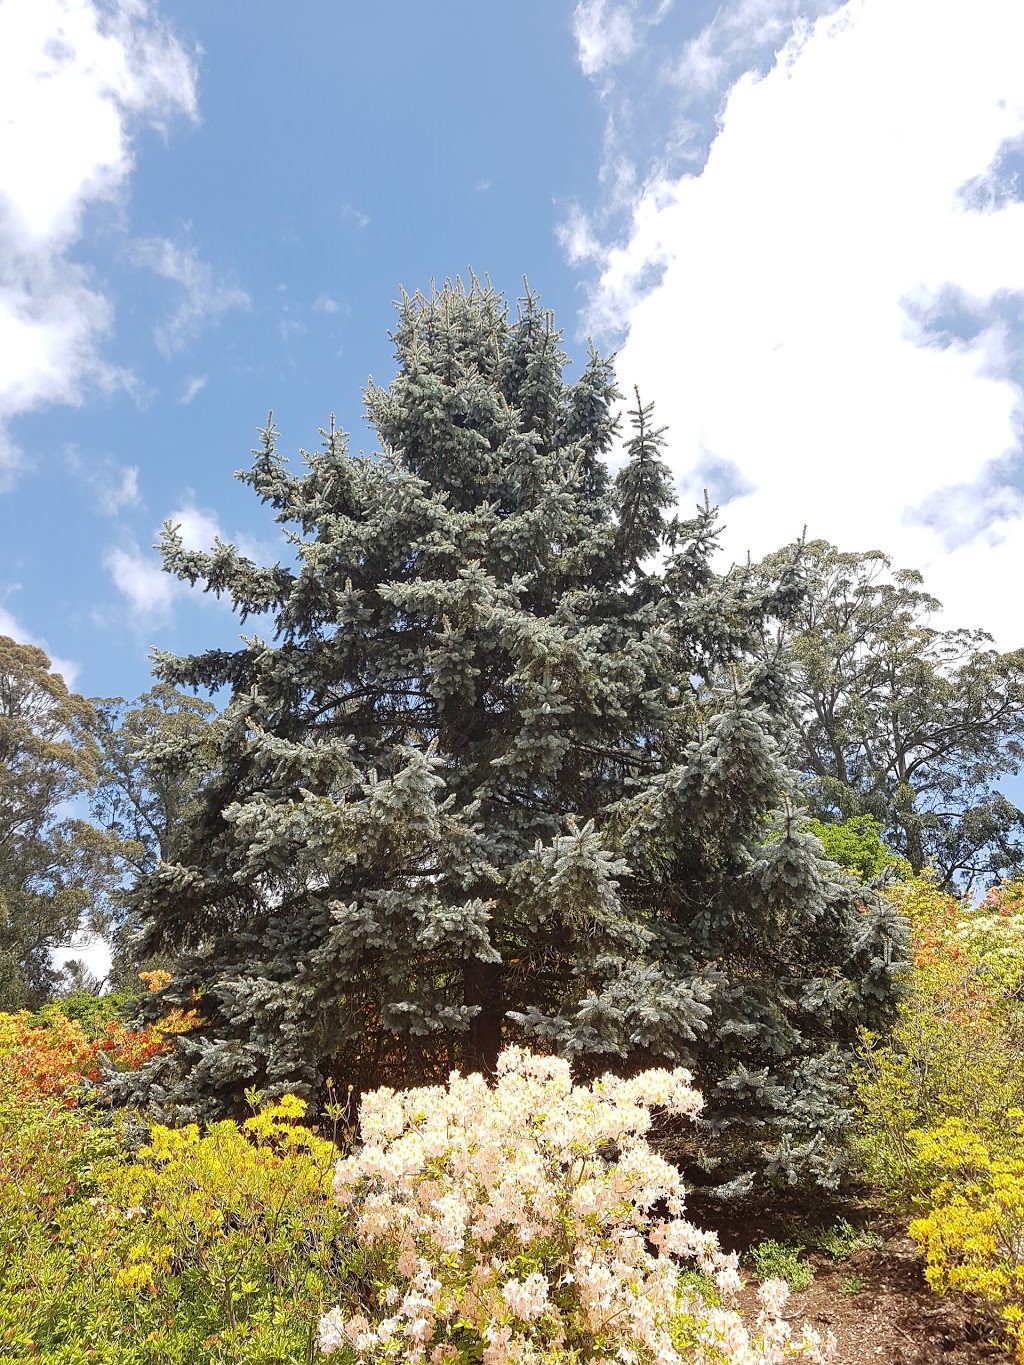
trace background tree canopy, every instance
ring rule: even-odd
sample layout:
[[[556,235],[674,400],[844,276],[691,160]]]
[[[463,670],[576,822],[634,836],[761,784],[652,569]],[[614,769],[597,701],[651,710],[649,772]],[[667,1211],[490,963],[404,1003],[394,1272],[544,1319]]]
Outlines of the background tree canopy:
[[[90,702],[70,692],[41,649],[0,636],[0,1010],[35,1008],[48,998],[61,978],[52,951],[74,939],[87,910],[98,908],[98,893],[109,875],[110,842],[91,824],[68,814],[68,804],[95,779],[100,752],[94,737],[95,715]],[[92,928],[105,928],[101,915],[92,915]]]
[[[737,1155],[788,1170],[804,1162],[830,1180],[846,1059],[859,1025],[880,1023],[889,1006],[902,929],[891,912],[828,862],[801,824],[780,742],[785,679],[771,659],[745,667],[770,619],[787,619],[798,597],[792,564],[767,584],[750,571],[713,572],[715,512],[678,519],[650,408],[637,405],[626,465],[612,481],[604,461],[615,435],[611,367],[596,354],[571,384],[553,318],[529,295],[515,312],[477,283],[402,299],[395,337],[398,377],[365,395],[382,453],[354,456],[333,424],[296,474],[278,452],[272,424],[243,479],[272,510],[286,540],[284,561],[262,568],[226,544],[195,554],[167,527],[164,567],[229,599],[259,629],[237,650],[157,658],[157,673],[171,685],[230,689],[230,702],[209,729],[204,775],[179,817],[171,859],[141,871],[132,903],[145,928],[143,950],[173,955],[176,975],[163,1000],[198,1001],[204,1025],[142,1075],[149,1101],[189,1116],[241,1105],[245,1086],[318,1096],[326,1079],[395,1083],[438,1076],[453,1064],[490,1068],[503,1039],[513,1035],[576,1058],[584,1070],[676,1059],[691,1065],[708,1102],[707,1124],[736,1142]]]
[[[180,692],[166,684],[158,684],[130,704],[117,697],[94,702],[94,731],[100,757],[89,791],[90,817],[110,838],[113,878],[106,894],[111,904],[108,935],[112,956],[110,983],[130,988],[143,961],[139,956],[137,920],[125,912],[124,887],[142,873],[173,857],[174,834],[196,801],[214,755],[209,722],[217,710],[208,700]],[[148,965],[166,965],[150,960]]]
[[[775,622],[762,641],[761,658],[790,667],[792,680],[785,697],[795,736],[794,763],[814,779],[814,812],[831,821],[867,813],[879,822],[892,849],[907,859],[916,873],[931,864],[945,888],[958,880],[989,884],[1024,867],[1024,815],[995,788],[998,777],[1018,772],[1024,760],[1024,649],[1002,655],[991,648],[991,637],[981,630],[938,630],[929,623],[940,604],[923,590],[919,572],[894,569],[884,553],[845,553],[821,540],[801,548],[806,590],[794,613]],[[762,581],[770,585],[790,561],[794,546],[764,560],[758,570]]]

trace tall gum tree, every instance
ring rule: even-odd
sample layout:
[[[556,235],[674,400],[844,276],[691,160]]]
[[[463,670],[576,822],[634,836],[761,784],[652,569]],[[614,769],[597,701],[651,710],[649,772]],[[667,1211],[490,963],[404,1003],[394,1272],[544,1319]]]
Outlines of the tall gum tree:
[[[943,886],[992,883],[1024,870],[1024,815],[999,790],[999,781],[1024,766],[1024,650],[996,652],[991,635],[976,629],[939,629],[934,623],[941,604],[924,590],[920,572],[896,569],[881,551],[847,552],[820,540],[800,547],[804,592],[796,610],[774,624],[762,640],[761,658],[788,664],[792,681],[786,701],[796,738],[792,761],[814,782],[816,813],[834,821],[867,814],[878,821],[891,848],[909,861],[915,874],[931,865]],[[791,561],[794,546],[758,566],[764,582],[771,583]]]
[[[169,998],[199,1006],[205,1022],[137,1082],[154,1105],[187,1117],[240,1105],[245,1086],[319,1096],[325,1081],[396,1084],[439,1077],[453,1064],[488,1069],[510,1036],[573,1057],[584,1072],[670,1061],[690,1064],[708,1100],[707,1129],[735,1138],[736,1156],[713,1179],[758,1161],[832,1178],[846,1058],[859,1024],[877,1024],[889,1006],[900,928],[886,905],[865,899],[800,828],[779,746],[781,676],[769,668],[741,669],[766,618],[794,599],[792,574],[764,589],[745,571],[714,574],[715,512],[679,520],[650,407],[637,406],[621,472],[609,477],[617,395],[609,363],[593,353],[573,384],[553,319],[529,293],[515,311],[477,282],[401,299],[395,334],[397,378],[365,393],[381,453],[353,455],[333,423],[300,472],[291,472],[269,423],[250,469],[238,475],[274,513],[288,545],[281,562],[261,568],[227,544],[193,553],[170,526],[162,544],[168,571],[228,598],[261,629],[235,650],[157,658],[157,672],[168,684],[229,690],[231,700],[213,726],[217,760],[175,842],[175,856],[139,878],[134,897],[150,949],[178,958]]]
[[[111,841],[87,822],[69,814],[70,805],[95,779],[100,752],[95,737],[96,716],[91,702],[70,691],[42,649],[0,635],[0,1011],[39,1007],[54,991],[62,979],[53,957],[54,949],[72,945],[80,928],[104,929],[96,914],[111,874]]]

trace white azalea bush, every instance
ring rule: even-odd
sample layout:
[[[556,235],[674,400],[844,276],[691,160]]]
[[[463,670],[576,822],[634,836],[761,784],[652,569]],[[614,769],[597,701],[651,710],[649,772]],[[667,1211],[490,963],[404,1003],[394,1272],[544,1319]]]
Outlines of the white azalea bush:
[[[835,1346],[807,1328],[798,1338],[782,1316],[789,1291],[784,1281],[767,1281],[760,1289],[760,1312],[749,1328],[737,1312],[720,1305],[741,1290],[736,1254],[723,1254],[716,1236],[686,1221],[680,1173],[650,1149],[651,1108],[693,1118],[703,1104],[686,1070],[650,1070],[628,1081],[606,1076],[587,1087],[575,1087],[568,1063],[509,1047],[499,1059],[496,1082],[452,1072],[448,1085],[397,1092],[384,1088],[366,1096],[360,1110],[362,1148],[337,1165],[333,1189],[340,1204],[353,1209],[359,1246],[375,1254],[375,1273],[354,1287],[352,1301],[321,1318],[320,1347],[352,1361],[450,1362],[489,1365],[577,1362],[667,1365],[688,1362],[770,1365],[798,1354],[811,1363],[830,1360]],[[701,1294],[683,1268],[711,1276],[717,1290]]]

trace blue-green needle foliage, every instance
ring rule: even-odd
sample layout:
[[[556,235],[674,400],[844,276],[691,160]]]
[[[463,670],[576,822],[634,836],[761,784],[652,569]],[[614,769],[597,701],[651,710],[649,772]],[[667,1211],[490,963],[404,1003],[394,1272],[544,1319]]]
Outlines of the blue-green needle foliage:
[[[715,511],[679,520],[650,407],[637,406],[625,467],[610,478],[617,395],[609,363],[594,354],[572,384],[553,319],[530,294],[515,309],[478,282],[402,299],[395,334],[398,377],[365,393],[381,453],[354,455],[334,425],[297,471],[279,453],[272,423],[244,480],[274,513],[288,544],[284,562],[260,568],[230,546],[190,553],[170,527],[162,545],[169,572],[228,597],[241,618],[257,617],[260,631],[235,651],[158,657],[157,673],[171,684],[228,689],[232,700],[213,725],[218,759],[166,862],[140,878],[133,905],[147,927],[142,951],[175,953],[178,968],[168,997],[199,1008],[205,1023],[144,1074],[150,1103],[186,1118],[240,1108],[245,1087],[321,1097],[324,1083],[395,1084],[437,1077],[453,1066],[489,1068],[509,1037],[575,1058],[581,1073],[664,1061],[689,1064],[708,1101],[708,1128],[786,1177],[802,1165],[831,1178],[846,1053],[860,1024],[877,1025],[889,1002],[892,919],[883,905],[860,909],[855,884],[829,865],[788,804],[792,780],[779,755],[784,678],[743,666],[763,621],[798,600],[797,568],[766,589],[744,571],[714,573]],[[731,1158],[715,1168],[723,1181],[738,1168]]]

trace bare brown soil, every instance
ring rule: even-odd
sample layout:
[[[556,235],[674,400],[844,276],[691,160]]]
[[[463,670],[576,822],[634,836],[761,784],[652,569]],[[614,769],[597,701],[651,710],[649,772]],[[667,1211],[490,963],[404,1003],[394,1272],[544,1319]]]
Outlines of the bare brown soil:
[[[981,1307],[956,1294],[939,1297],[925,1284],[920,1253],[906,1231],[906,1224],[868,1206],[816,1209],[792,1205],[763,1208],[734,1217],[711,1204],[697,1208],[691,1198],[688,1213],[700,1225],[718,1230],[723,1247],[741,1252],[741,1269],[747,1284],[740,1305],[751,1314],[756,1311],[757,1273],[743,1258],[751,1247],[767,1239],[797,1244],[808,1227],[830,1227],[839,1216],[858,1227],[869,1227],[883,1242],[879,1248],[861,1248],[839,1263],[814,1250],[803,1253],[816,1272],[810,1288],[792,1293],[787,1315],[796,1328],[806,1321],[824,1334],[831,1329],[837,1340],[836,1365],[988,1365],[1010,1365],[995,1319]]]

